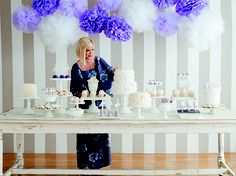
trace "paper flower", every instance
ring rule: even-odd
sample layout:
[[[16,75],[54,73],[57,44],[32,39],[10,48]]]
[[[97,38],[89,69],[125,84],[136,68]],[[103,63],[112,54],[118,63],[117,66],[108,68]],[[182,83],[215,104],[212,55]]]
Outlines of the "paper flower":
[[[80,15],[82,15],[88,8],[88,1],[86,0],[61,0],[60,2],[59,11],[63,14],[69,16],[73,16],[79,19]]]
[[[208,7],[208,0],[183,0],[179,1],[176,5],[176,11],[179,15],[184,16],[194,15],[196,16],[200,14],[202,10]]]
[[[115,15],[109,18],[106,24],[106,26],[104,30],[104,34],[109,38],[110,38],[115,41],[125,41],[129,40],[132,36],[132,27],[128,24],[124,18],[120,17]]]
[[[41,20],[41,19],[37,12],[33,9],[29,7],[24,6],[15,10],[13,14],[12,19],[13,24],[17,29],[22,31],[26,33],[32,33],[38,29],[39,24]]]
[[[98,4],[106,9],[110,11],[115,11],[119,9],[123,1],[124,0],[98,0]]]
[[[96,34],[101,33],[104,28],[105,23],[109,16],[108,12],[105,10],[104,10],[99,6],[95,6],[93,9],[85,11],[80,17],[80,26],[81,30],[82,30],[90,34]]]
[[[55,53],[58,50],[67,48],[68,45],[70,45],[74,44],[77,40],[78,39],[80,30],[79,29],[78,20],[74,17],[70,17],[58,14],[53,14],[55,15],[45,17],[42,21],[39,27],[39,33],[40,37],[42,40],[44,45],[47,47],[48,51]]]
[[[170,7],[175,5],[179,0],[152,0],[156,7],[160,9],[162,9]]]
[[[205,10],[198,16],[194,16],[186,18],[182,18],[179,25],[180,36],[181,36],[188,42],[186,42],[190,47],[199,50],[197,51],[202,51],[207,50],[210,46],[210,45],[214,43],[216,39],[220,37],[220,36],[224,31],[224,23],[221,15],[209,10]]]
[[[119,15],[125,18],[127,22],[131,25],[134,31],[138,33],[150,30],[154,29],[153,28],[153,24],[155,20],[156,14],[156,9],[153,3],[149,0],[137,0],[133,1],[131,0],[127,0],[125,1],[124,1],[119,12]]]
[[[168,36],[172,35],[177,32],[178,28],[178,20],[179,22],[177,14],[173,13],[160,13],[158,16],[157,21],[156,19],[154,26],[155,24],[154,28],[155,32],[161,34],[159,35],[166,37],[164,36]]]
[[[46,16],[50,14],[51,14],[57,10],[59,6],[60,0],[32,0],[32,5],[33,9],[35,9],[40,15],[41,16]]]

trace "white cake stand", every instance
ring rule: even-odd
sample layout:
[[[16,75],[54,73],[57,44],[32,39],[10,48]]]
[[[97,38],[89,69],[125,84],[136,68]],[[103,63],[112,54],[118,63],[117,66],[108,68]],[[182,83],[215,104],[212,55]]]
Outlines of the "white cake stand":
[[[28,114],[35,114],[34,110],[31,108],[31,100],[38,99],[38,97],[34,98],[26,97],[20,97],[25,100],[26,100],[27,104],[26,108],[23,112],[23,114],[27,115]]]
[[[124,114],[128,114],[132,113],[132,112],[129,107],[128,104],[128,97],[130,93],[122,93],[118,92],[120,93],[114,92],[112,93],[115,95],[120,95],[121,97],[120,112],[120,113]]]
[[[156,107],[156,99],[160,99],[165,97],[161,96],[157,97],[155,95],[155,97],[151,97],[152,99],[152,107],[150,108],[150,112],[155,113],[160,113],[159,109]]]

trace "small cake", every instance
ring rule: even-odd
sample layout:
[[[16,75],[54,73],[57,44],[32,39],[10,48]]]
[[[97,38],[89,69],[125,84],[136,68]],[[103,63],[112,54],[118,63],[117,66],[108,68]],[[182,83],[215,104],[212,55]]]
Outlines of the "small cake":
[[[151,97],[149,93],[145,92],[134,92],[136,93],[132,93],[129,95],[128,102],[129,106],[136,107],[138,107],[147,108],[151,106]]]
[[[195,92],[193,90],[189,89],[187,90],[188,92],[188,96],[191,97],[195,97]]]
[[[157,97],[164,96],[164,90],[160,89],[159,88],[156,92],[156,95]]]
[[[220,105],[221,91],[221,86],[213,83],[208,83],[204,85],[204,99],[205,99],[204,101],[206,105],[211,105],[216,106]]]
[[[99,82],[94,75],[93,77],[92,77],[87,81],[88,83],[88,85],[90,92],[94,92],[95,91],[96,92],[97,91],[98,83]]]
[[[188,92],[187,89],[183,88],[185,89],[181,89],[180,92],[180,96],[183,97],[187,97],[188,96]]]
[[[180,95],[180,91],[178,89],[174,89],[172,92],[172,96],[175,97],[179,97]]]
[[[114,80],[112,84],[112,92],[115,93],[132,93],[136,91],[137,89],[137,84],[135,80],[134,79],[134,70],[125,70],[117,69],[114,74]]]
[[[65,90],[57,90],[56,92],[58,96],[71,96],[72,95],[70,91],[67,89],[63,89]]]
[[[82,95],[80,96],[84,97],[88,97],[89,93],[89,91],[87,90],[83,90],[82,93]]]
[[[70,104],[80,104],[84,103],[84,99],[83,98],[75,97],[71,97],[70,100]]]
[[[36,84],[26,83],[24,83],[21,88],[21,97],[26,98],[33,99],[31,98],[35,98],[39,97],[37,95],[37,88]]]
[[[57,104],[53,104],[47,103],[48,104],[40,105],[36,105],[35,107],[36,109],[47,110],[58,110],[60,107],[61,106]]]
[[[98,94],[99,97],[105,97],[106,95],[106,93],[102,90],[100,90]]]

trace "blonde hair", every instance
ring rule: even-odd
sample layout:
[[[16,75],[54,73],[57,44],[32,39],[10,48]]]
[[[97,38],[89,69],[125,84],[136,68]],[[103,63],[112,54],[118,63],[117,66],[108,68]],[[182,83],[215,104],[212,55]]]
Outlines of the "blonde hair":
[[[76,54],[79,60],[80,59],[83,61],[85,58],[86,50],[90,43],[94,45],[93,41],[88,37],[83,37],[79,39],[76,45]]]

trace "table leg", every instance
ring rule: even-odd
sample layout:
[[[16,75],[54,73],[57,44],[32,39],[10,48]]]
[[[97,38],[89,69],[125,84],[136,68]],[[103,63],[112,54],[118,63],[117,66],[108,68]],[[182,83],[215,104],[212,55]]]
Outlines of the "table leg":
[[[24,164],[23,151],[23,146],[24,148],[23,141],[23,134],[16,134],[17,148],[17,163],[19,160],[19,164],[18,166],[19,168],[23,168]]]
[[[227,174],[231,176],[235,176],[235,174],[229,167],[226,163],[225,161],[224,152],[224,134],[222,133],[218,133],[218,158],[217,163],[219,168],[226,168],[228,170],[227,173]]]
[[[4,175],[3,174],[3,134],[1,129],[0,131],[0,176]]]

